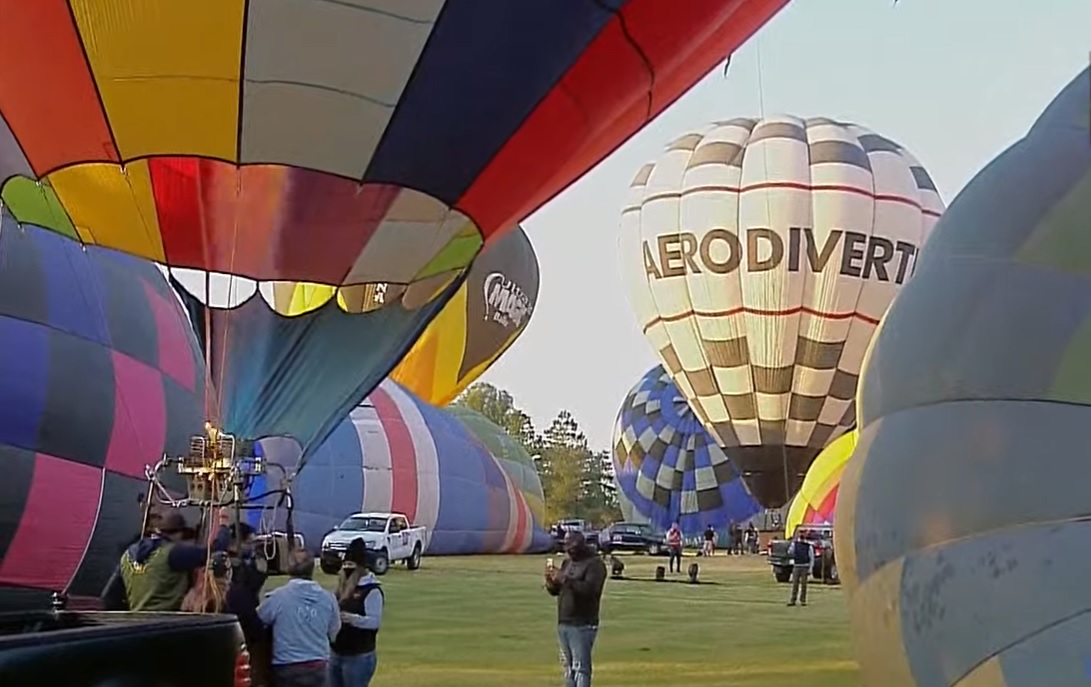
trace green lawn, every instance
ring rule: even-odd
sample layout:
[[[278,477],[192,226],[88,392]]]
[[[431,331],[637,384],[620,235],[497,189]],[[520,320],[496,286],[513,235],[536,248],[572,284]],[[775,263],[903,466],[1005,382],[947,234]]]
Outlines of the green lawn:
[[[860,682],[851,653],[846,613],[840,588],[814,585],[808,608],[786,608],[788,586],[776,584],[762,557],[685,559],[702,563],[701,585],[646,582],[666,559],[626,556],[626,577],[643,579],[609,580],[604,594],[601,629],[595,652],[595,686],[600,687],[859,687]],[[387,604],[379,645],[380,665],[373,687],[555,687],[562,684],[555,638],[555,603],[542,589],[541,576],[546,556],[426,557],[422,570],[409,572],[399,565],[382,578]],[[321,583],[333,586],[333,578],[323,577]]]

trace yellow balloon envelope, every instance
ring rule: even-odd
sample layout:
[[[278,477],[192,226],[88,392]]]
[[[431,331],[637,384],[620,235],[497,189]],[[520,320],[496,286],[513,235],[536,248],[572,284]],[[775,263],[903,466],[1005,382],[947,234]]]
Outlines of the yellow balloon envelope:
[[[855,449],[858,438],[858,431],[854,430],[841,436],[820,453],[807,472],[800,490],[791,505],[786,522],[785,536],[789,538],[793,536],[797,527],[801,525],[831,525],[833,521],[838,491],[844,470]]]
[[[539,269],[533,246],[520,226],[486,247],[474,262],[464,284],[424,332],[391,374],[391,378],[428,403],[439,406],[446,405],[489,368],[523,331],[533,313],[539,286]]]

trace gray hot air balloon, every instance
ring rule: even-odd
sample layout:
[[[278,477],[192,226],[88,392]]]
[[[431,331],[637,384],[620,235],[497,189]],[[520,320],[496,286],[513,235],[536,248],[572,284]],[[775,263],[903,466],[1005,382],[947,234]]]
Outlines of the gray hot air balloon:
[[[1085,70],[1056,97],[1027,135],[984,168],[960,194],[937,225],[913,279],[894,302],[868,353],[858,398],[861,439],[842,481],[836,523],[838,561],[847,587],[857,651],[866,684],[887,687],[1061,687],[1087,684],[1091,649],[1091,546],[1091,462],[1088,458],[1091,421],[1091,151],[1089,73]]]

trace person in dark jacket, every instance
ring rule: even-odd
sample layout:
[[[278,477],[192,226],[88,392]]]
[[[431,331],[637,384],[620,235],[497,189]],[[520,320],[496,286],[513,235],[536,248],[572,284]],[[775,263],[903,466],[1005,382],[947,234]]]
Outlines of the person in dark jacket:
[[[607,574],[606,567],[602,560],[589,549],[582,533],[570,531],[565,535],[564,548],[567,555],[559,570],[548,565],[545,574],[545,585],[548,592],[557,597],[558,619],[558,635],[566,687],[590,687],[592,676],[592,650],[598,633],[600,602]]]
[[[117,575],[124,587],[126,609],[133,611],[179,611],[190,586],[192,573],[205,565],[210,549],[199,544],[183,541],[188,530],[184,517],[179,511],[171,511],[163,515],[153,533],[130,546],[122,556]],[[211,547],[212,552],[224,551],[229,544],[230,534],[227,524],[227,515],[225,510],[221,515],[220,527]],[[108,607],[117,604],[110,600]],[[112,595],[108,586],[107,596]]]
[[[270,663],[269,650],[269,633],[256,613],[261,601],[260,594],[268,576],[264,561],[257,556],[254,547],[254,530],[248,523],[238,523],[238,541],[235,540],[235,528],[232,528],[232,542],[231,553],[235,560],[232,567],[231,580],[227,587],[224,601],[226,612],[236,615],[251,656],[251,684],[255,687],[265,687],[269,682]]]
[[[352,542],[346,551],[343,568],[340,577],[338,596],[342,624],[340,632],[332,644],[329,668],[329,687],[368,687],[376,671],[377,666],[376,639],[380,628],[385,598],[379,583],[373,573],[373,558],[361,538]]]
[[[797,530],[795,538],[788,548],[787,555],[793,561],[792,584],[791,598],[787,606],[795,606],[798,599],[801,606],[807,606],[807,591],[808,581],[814,567],[814,546],[804,538],[802,532]]]

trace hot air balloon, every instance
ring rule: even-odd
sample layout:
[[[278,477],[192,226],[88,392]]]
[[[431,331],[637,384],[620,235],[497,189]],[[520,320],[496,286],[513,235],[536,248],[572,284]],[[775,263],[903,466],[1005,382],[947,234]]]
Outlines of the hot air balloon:
[[[207,363],[218,390],[218,424],[243,438],[290,433],[310,451],[385,376],[455,289],[476,253],[594,165],[722,60],[788,1],[762,0],[677,5],[646,0],[490,3],[393,2],[261,2],[246,0],[0,0],[0,197],[13,216],[92,245],[101,245],[165,264],[182,287],[215,311],[199,313]]]
[[[1091,419],[1091,288],[1091,130],[1091,71],[1084,69],[1045,110],[1026,135],[983,168],[960,193],[937,226],[913,280],[898,297],[874,338],[859,389],[860,440],[843,477],[835,525],[839,567],[847,591],[857,655],[865,683],[896,687],[1027,687],[1086,684],[1091,626],[1086,590],[1089,555],[1087,428]]]
[[[522,495],[535,518],[537,523],[541,524],[545,522],[545,512],[544,493],[540,477],[533,459],[523,445],[502,428],[482,414],[468,407],[457,405],[450,405],[444,410],[460,421],[472,435],[479,440],[499,463]]]
[[[828,446],[817,456],[807,472],[799,491],[792,500],[785,522],[785,537],[789,539],[794,536],[797,527],[804,525],[829,526],[833,524],[839,488],[843,472],[854,451],[859,436],[854,430],[842,435]]]
[[[703,427],[666,371],[658,365],[643,376],[623,401],[614,429],[613,467],[624,517],[629,521],[644,522],[664,530],[677,521],[686,536],[697,536],[710,525],[723,530],[731,521],[743,522],[760,510],[728,456]]]
[[[538,262],[530,241],[520,227],[486,246],[469,271],[466,281],[432,322],[391,374],[391,378],[426,402],[439,406],[448,404],[495,362],[524,330],[532,314],[537,298],[539,282]]]
[[[203,422],[204,372],[196,342],[181,305],[154,265],[119,253],[78,244],[41,228],[19,226],[11,216],[0,212],[0,429],[0,606],[48,600],[52,591],[97,598],[112,572],[125,545],[140,532],[146,491],[145,465],[155,463],[164,453],[185,451],[191,434],[200,430]]]
[[[854,424],[853,400],[863,355],[876,326],[895,294],[912,274],[918,253],[943,207],[930,176],[909,152],[889,139],[857,125],[824,118],[803,119],[785,116],[765,119],[731,119],[675,139],[658,162],[644,166],[634,179],[622,218],[619,245],[622,269],[633,308],[646,336],[697,415],[742,472],[755,497],[764,507],[781,507],[796,490],[814,456]]]
[[[427,554],[519,553],[548,548],[549,538],[535,518],[517,483],[506,473],[500,463],[460,421],[446,411],[424,403],[392,381],[386,380],[333,431],[292,483],[294,529],[303,534],[309,548],[317,550],[325,534],[354,512],[403,512],[414,524],[426,526],[428,541]],[[297,444],[272,437],[261,442],[265,458],[290,467],[299,456]],[[273,483],[269,477],[252,489],[265,490]],[[270,520],[283,527],[285,512]]]

